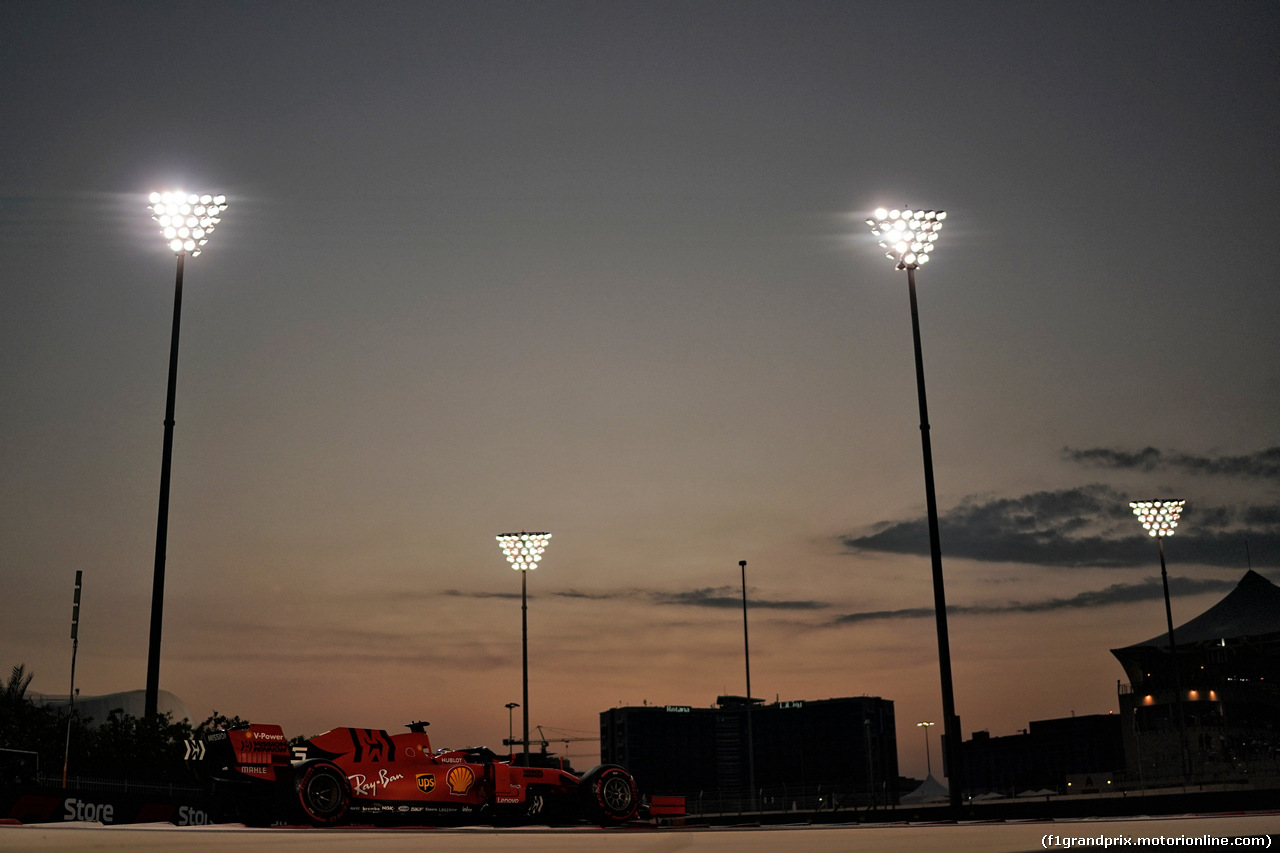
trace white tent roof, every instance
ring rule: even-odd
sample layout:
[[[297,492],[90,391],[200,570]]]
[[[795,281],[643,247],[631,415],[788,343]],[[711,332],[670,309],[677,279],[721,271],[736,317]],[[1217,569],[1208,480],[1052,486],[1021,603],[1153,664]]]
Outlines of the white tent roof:
[[[949,801],[949,789],[930,774],[918,788],[900,798],[900,802],[905,804]]]
[[[1215,605],[1182,625],[1175,628],[1175,636],[1178,646],[1191,645],[1222,639],[1231,639],[1280,633],[1280,588],[1251,569],[1244,576],[1235,589]],[[1148,646],[1167,649],[1168,635],[1163,632],[1154,638],[1125,647],[1131,649]]]

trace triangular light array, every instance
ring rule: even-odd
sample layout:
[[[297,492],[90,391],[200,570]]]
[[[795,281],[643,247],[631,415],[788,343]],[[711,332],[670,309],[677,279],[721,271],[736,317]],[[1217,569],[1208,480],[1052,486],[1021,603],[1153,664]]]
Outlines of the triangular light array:
[[[222,195],[198,194],[177,190],[162,193],[154,192],[149,195],[149,209],[154,220],[160,225],[162,233],[171,249],[178,255],[186,253],[193,257],[199,255],[216,225],[220,223],[220,215],[227,207],[226,197]]]

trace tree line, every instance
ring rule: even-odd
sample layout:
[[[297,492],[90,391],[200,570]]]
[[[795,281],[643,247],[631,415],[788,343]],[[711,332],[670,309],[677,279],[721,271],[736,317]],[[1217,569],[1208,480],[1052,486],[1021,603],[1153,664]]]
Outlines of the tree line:
[[[0,749],[14,751],[0,754],[5,772],[0,782],[33,781],[34,768],[16,759],[23,753],[37,753],[40,773],[47,778],[61,776],[65,758],[69,775],[156,784],[192,784],[195,779],[184,758],[186,741],[222,729],[246,725],[246,721],[216,713],[194,727],[188,720],[174,721],[169,714],[141,718],[114,712],[104,721],[88,720],[76,710],[38,706],[26,693],[34,675],[22,664],[14,666],[7,680],[0,687]]]

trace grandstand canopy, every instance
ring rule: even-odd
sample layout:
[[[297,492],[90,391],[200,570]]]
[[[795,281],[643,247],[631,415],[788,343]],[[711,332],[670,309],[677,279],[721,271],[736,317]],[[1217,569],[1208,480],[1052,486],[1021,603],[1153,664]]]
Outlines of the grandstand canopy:
[[[1280,633],[1280,588],[1251,569],[1227,596],[1204,612],[1174,629],[1175,636],[1178,646],[1199,644],[1218,640],[1251,637]],[[1167,633],[1163,632],[1155,637],[1124,648],[1152,647],[1165,648],[1168,642]]]

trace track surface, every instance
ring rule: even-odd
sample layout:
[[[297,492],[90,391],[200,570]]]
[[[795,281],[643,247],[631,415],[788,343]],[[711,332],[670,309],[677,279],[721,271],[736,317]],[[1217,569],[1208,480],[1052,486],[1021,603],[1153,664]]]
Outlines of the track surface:
[[[0,826],[0,851],[181,851],[187,853],[326,851],[377,851],[383,853],[476,851],[522,853],[597,853],[764,853],[768,851],[802,851],[806,853],[846,853],[850,851],[943,851],[947,853],[1012,853],[1068,849],[1066,842],[1076,840],[1069,849],[1114,849],[1153,845],[1161,849],[1200,850],[1267,850],[1280,841],[1280,812],[1150,818],[940,824],[852,825],[778,827],[625,829],[472,828],[464,829],[250,829],[235,825],[178,828],[167,824],[116,826],[82,823]],[[1228,840],[1225,845],[1204,844],[1205,837]]]

